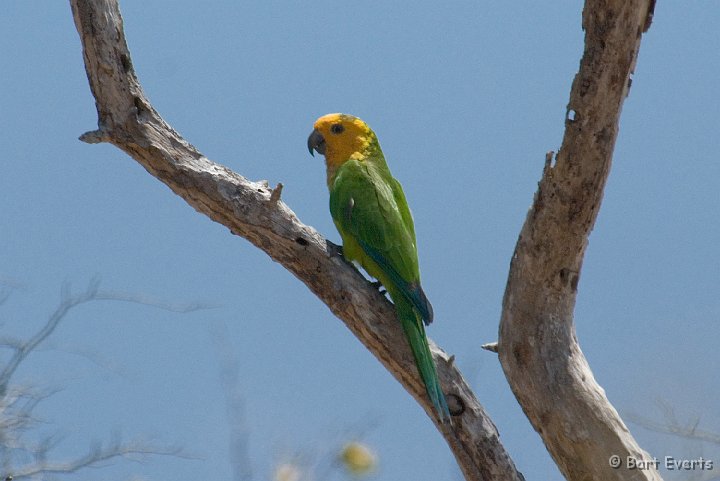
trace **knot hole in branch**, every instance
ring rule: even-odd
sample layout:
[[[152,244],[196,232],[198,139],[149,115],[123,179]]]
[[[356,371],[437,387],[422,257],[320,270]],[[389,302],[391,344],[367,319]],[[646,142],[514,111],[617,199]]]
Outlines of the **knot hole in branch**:
[[[562,268],[559,273],[560,281],[563,286],[569,286],[573,292],[577,291],[579,280],[579,273],[566,268]]]
[[[459,416],[465,412],[466,407],[461,397],[455,394],[447,394],[446,399],[449,411],[452,416]]]
[[[129,56],[125,54],[120,54],[120,61],[122,69],[124,73],[130,73],[132,70],[132,63]]]
[[[139,96],[135,96],[133,100],[136,111],[136,115],[139,121],[143,122],[147,118],[148,114],[148,109],[143,99]]]

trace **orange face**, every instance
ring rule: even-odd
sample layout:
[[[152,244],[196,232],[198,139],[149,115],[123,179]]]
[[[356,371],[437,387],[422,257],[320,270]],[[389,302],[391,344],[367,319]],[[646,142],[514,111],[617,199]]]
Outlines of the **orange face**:
[[[325,156],[328,167],[337,167],[348,160],[352,159],[363,160],[366,151],[374,139],[374,134],[367,124],[358,118],[350,115],[335,113],[320,117],[314,124],[314,129],[308,140],[308,147],[311,153],[315,151]]]

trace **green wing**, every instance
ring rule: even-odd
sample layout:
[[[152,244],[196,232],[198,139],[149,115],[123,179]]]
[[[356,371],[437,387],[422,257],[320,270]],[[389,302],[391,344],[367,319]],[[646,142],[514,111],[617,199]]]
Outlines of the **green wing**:
[[[389,281],[393,285],[385,285],[392,296],[397,293],[405,297],[418,311],[423,319],[428,323],[432,321],[432,308],[421,287],[413,222],[403,191],[399,183],[390,175],[389,171],[379,168],[374,163],[349,160],[338,171],[330,193],[330,208],[333,219],[343,235],[352,237],[364,252],[380,269],[386,279],[380,279],[385,284]],[[370,274],[377,277],[370,266],[362,265]]]
[[[395,304],[396,310],[427,392],[442,421],[451,423],[451,418],[424,330],[423,321],[431,323],[433,315],[432,308],[421,287],[419,273],[413,221],[401,186],[384,166],[368,161],[349,160],[339,168],[330,189],[330,208],[333,219],[343,238],[345,255],[350,259],[359,261],[365,269],[384,284]]]

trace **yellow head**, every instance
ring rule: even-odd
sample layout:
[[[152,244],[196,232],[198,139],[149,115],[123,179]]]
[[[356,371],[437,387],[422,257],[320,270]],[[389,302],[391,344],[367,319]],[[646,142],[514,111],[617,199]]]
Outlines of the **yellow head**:
[[[334,170],[350,159],[363,160],[379,148],[375,134],[365,122],[358,118],[347,114],[334,113],[322,116],[315,122],[313,131],[308,139],[308,149],[312,155],[314,150],[325,156],[328,170]]]

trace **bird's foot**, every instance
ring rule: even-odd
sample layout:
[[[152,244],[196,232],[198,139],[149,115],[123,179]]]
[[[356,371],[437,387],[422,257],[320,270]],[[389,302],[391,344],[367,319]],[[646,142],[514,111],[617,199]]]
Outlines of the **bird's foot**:
[[[343,247],[344,246],[336,244],[328,240],[326,240],[326,245],[329,252],[333,254],[337,254],[339,256],[344,258],[344,254]]]
[[[375,281],[370,283],[373,287],[377,289],[380,293],[384,295],[387,292],[383,287],[382,283],[379,281]]]

